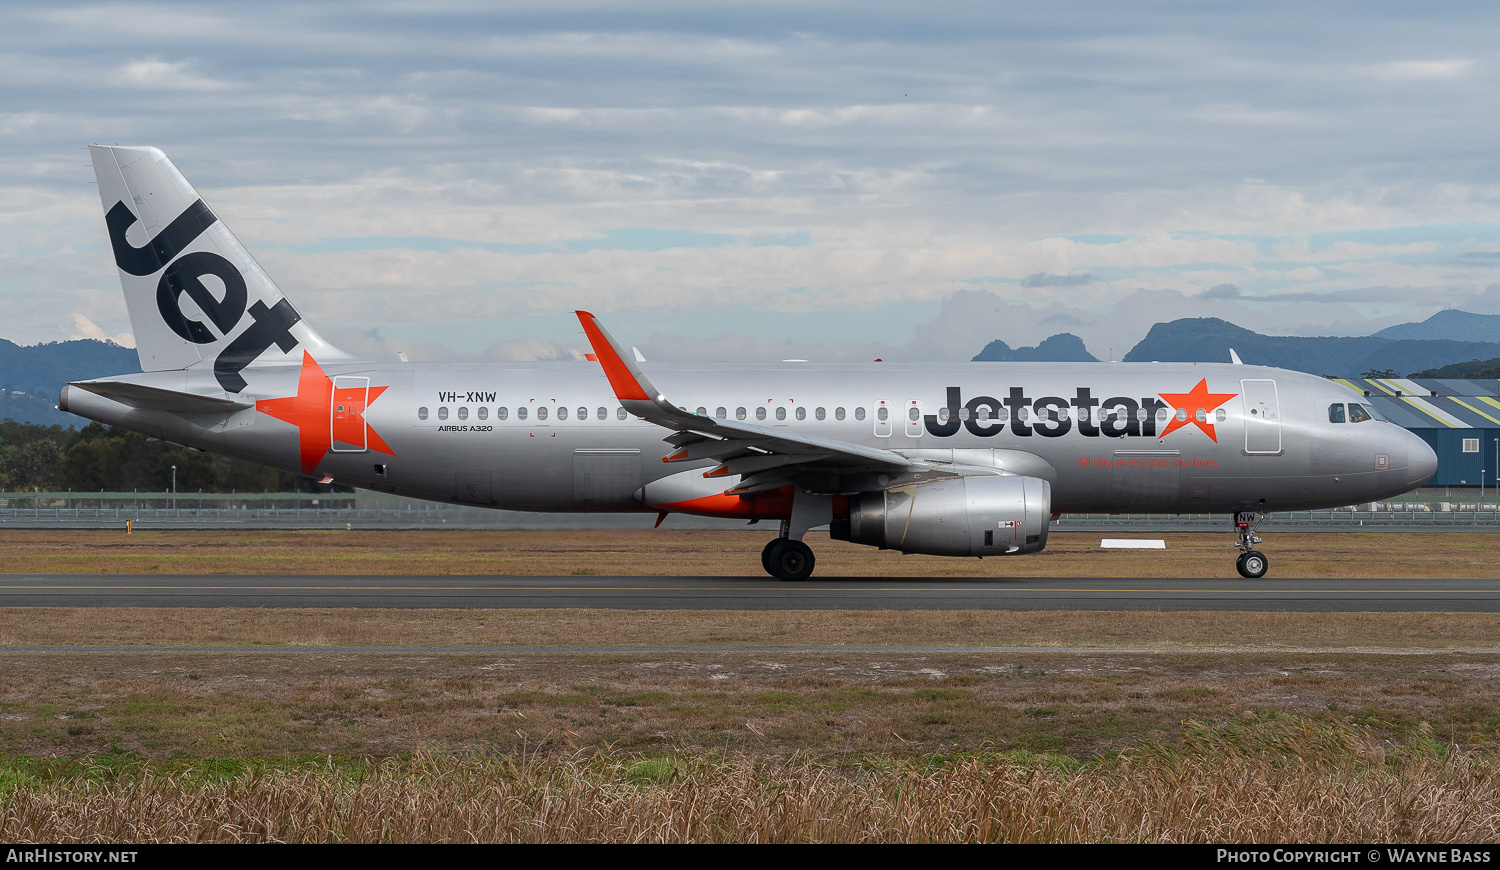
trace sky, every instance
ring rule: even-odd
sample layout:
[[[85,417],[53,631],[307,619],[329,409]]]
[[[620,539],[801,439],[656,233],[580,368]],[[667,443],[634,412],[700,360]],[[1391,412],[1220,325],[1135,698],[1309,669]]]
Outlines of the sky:
[[[0,59],[0,337],[24,344],[90,337],[134,344],[84,146],[95,143],[161,146],[311,322],[339,346],[381,359],[564,359],[587,344],[571,311],[586,308],[651,360],[968,359],[994,338],[1018,347],[1072,331],[1100,358],[1120,358],[1156,321],[1214,316],[1275,335],[1361,335],[1449,308],[1500,314],[1500,112],[1500,7],[1476,3],[757,3],[449,2],[312,4],[34,3],[7,10]]]

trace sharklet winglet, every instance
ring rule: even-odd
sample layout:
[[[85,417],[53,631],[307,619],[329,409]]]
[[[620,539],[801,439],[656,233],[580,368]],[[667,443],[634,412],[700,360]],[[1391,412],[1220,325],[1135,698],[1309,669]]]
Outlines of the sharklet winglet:
[[[580,310],[575,312],[589,340],[595,356],[600,364],[617,398],[621,400],[652,401],[656,392],[649,382],[636,366],[634,361],[624,356],[619,346],[590,312]]]

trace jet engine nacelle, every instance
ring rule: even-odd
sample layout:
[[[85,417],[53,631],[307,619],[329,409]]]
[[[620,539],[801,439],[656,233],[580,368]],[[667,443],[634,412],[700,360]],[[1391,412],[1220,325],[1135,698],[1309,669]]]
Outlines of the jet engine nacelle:
[[[985,476],[923,482],[849,497],[848,520],[835,520],[830,528],[832,538],[911,553],[948,556],[979,556],[1034,553],[1045,548],[1051,508],[1050,483],[1039,478],[1020,476]]]

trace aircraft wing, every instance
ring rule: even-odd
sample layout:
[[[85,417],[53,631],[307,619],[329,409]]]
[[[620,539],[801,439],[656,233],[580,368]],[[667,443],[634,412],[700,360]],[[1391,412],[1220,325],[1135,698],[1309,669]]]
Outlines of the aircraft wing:
[[[731,494],[749,494],[785,486],[799,472],[836,471],[905,472],[923,464],[891,451],[784,429],[696,415],[672,404],[644,375],[635,362],[589,312],[575,311],[616,397],[627,411],[649,422],[676,431],[664,440],[679,450],[662,458],[665,463],[711,459],[721,462],[719,466],[704,473],[706,478],[739,475],[739,483],[727,491]]]

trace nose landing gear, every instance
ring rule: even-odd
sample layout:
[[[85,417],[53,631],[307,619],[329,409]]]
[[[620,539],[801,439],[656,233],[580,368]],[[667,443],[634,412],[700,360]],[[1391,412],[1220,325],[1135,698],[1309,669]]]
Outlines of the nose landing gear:
[[[1235,563],[1239,574],[1248,579],[1259,579],[1265,575],[1269,566],[1268,558],[1262,553],[1254,549],[1254,545],[1262,543],[1262,539],[1255,534],[1254,525],[1259,515],[1253,512],[1241,512],[1235,515],[1235,522],[1238,538],[1236,546],[1242,552]]]

